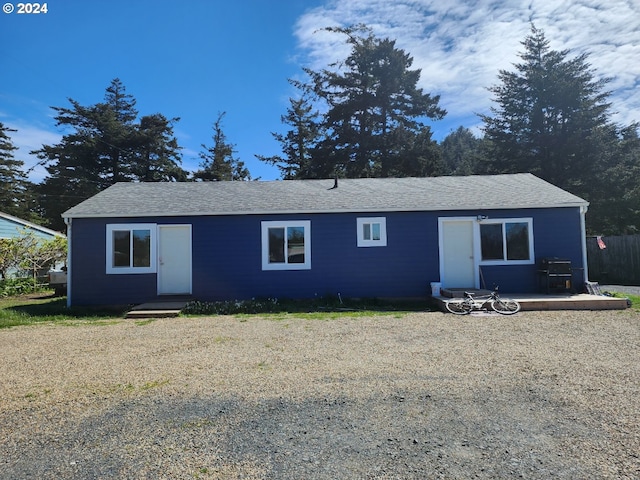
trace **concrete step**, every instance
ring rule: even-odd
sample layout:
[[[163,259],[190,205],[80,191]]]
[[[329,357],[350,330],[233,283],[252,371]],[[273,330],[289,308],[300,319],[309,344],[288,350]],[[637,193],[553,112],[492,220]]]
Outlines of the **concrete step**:
[[[177,317],[180,313],[187,303],[186,299],[185,301],[162,301],[150,302],[138,305],[132,308],[125,316],[125,318],[162,318]]]
[[[179,316],[181,310],[140,310],[136,311],[130,311],[125,314],[125,318],[143,319],[144,318],[168,318],[175,317]]]

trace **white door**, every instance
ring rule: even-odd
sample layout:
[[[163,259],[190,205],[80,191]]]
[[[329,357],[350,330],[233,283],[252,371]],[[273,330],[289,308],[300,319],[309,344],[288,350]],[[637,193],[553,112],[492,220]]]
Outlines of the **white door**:
[[[158,295],[176,295],[192,293],[192,256],[191,225],[159,225],[158,244]]]
[[[440,233],[439,237],[440,245],[440,275],[442,286],[446,288],[478,288],[478,281],[474,256],[474,221],[470,219],[440,219]]]

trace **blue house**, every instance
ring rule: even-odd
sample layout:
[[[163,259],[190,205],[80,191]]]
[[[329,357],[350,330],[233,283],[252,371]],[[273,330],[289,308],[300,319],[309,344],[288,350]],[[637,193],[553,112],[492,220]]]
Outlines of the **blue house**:
[[[39,241],[50,240],[56,237],[64,237],[64,234],[33,223],[17,217],[1,212],[0,213],[0,239],[8,239],[20,237],[27,232],[31,233]],[[19,272],[17,269],[13,268],[3,272],[8,277],[16,276]]]
[[[301,298],[340,294],[344,297],[426,297],[432,281],[451,288],[490,288],[497,283],[504,293],[525,293],[538,291],[538,260],[547,257],[567,258],[582,280],[586,279],[585,216],[589,203],[530,174],[488,176],[277,181],[261,182],[118,183],[65,212],[69,245],[69,305],[128,304],[145,302],[182,294],[204,301],[266,297]]]
[[[21,236],[23,231],[31,231],[38,239],[48,240],[58,236],[64,237],[65,236],[61,233],[8,214],[0,212],[0,238],[8,239]]]

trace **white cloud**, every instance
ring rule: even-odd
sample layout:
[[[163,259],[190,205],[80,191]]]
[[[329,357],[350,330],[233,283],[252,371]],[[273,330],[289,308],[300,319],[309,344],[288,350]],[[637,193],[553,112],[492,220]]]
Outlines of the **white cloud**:
[[[613,120],[625,124],[640,120],[640,31],[635,20],[640,19],[640,2],[625,0],[479,0],[475,2],[430,0],[330,0],[323,6],[310,11],[298,19],[295,31],[300,49],[306,54],[306,64],[313,69],[323,68],[348,54],[349,49],[340,36],[317,31],[328,26],[347,26],[363,23],[371,27],[376,35],[396,39],[398,46],[414,57],[414,67],[422,70],[421,85],[428,93],[441,95],[441,106],[449,110],[448,121],[467,118],[474,113],[486,113],[492,104],[487,88],[497,83],[499,69],[513,70],[513,64],[520,61],[518,54],[523,51],[522,42],[529,32],[531,23],[542,29],[554,50],[570,49],[572,55],[589,53],[588,60],[597,75],[611,78]]]
[[[25,162],[25,169],[28,173],[29,180],[36,183],[40,183],[47,174],[43,166],[39,164],[39,159],[34,155],[30,154],[31,151],[41,149],[43,145],[51,145],[59,143],[63,135],[20,121],[5,121],[5,126],[9,128],[17,130],[16,132],[8,132],[14,146],[18,148],[13,153],[15,159]]]

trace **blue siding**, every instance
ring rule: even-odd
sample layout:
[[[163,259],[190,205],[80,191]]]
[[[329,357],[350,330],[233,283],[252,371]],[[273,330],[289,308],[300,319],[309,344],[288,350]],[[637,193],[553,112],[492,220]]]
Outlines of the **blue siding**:
[[[426,295],[430,281],[439,281],[438,218],[446,216],[474,216],[484,213],[492,218],[533,217],[535,258],[553,256],[571,259],[575,267],[582,268],[580,216],[578,207],[552,210],[380,213],[355,214],[351,213],[301,215],[241,216],[167,218],[114,219],[74,219],[72,229],[71,288],[73,304],[128,304],[157,299],[157,274],[109,275],[105,274],[106,223],[121,223],[192,224],[193,297],[205,301],[260,297],[299,298],[340,294],[344,297],[421,297]],[[311,220],[311,269],[295,271],[262,271],[261,248],[261,222],[271,220]],[[487,287],[499,284],[503,292],[532,292],[536,290],[536,265],[481,267]],[[387,226],[387,247],[357,247],[356,217],[385,216]]]
[[[542,258],[555,257],[571,260],[575,273],[576,282],[583,277],[582,239],[579,209],[574,208],[540,210],[489,212],[485,213],[492,218],[533,217],[535,265],[481,266],[485,288],[492,288],[498,285],[503,293],[531,293],[539,290],[539,279],[537,275],[538,263]]]
[[[198,260],[194,267],[194,296],[198,298],[217,299],[264,297],[285,297],[294,298],[341,294],[348,297],[373,296],[420,296],[424,294],[429,272],[415,268],[414,261],[426,266],[432,253],[424,242],[428,229],[427,224],[418,222],[409,214],[387,214],[388,246],[382,247],[358,248],[356,244],[356,214],[334,214],[329,215],[308,215],[245,217],[230,217],[194,222],[194,258]],[[261,222],[271,220],[311,220],[311,270],[287,271],[262,271],[261,246]],[[403,241],[402,230],[415,229],[411,237]],[[437,254],[432,266],[433,274],[438,274]],[[437,253],[437,235],[432,243]],[[406,251],[414,251],[415,255],[407,256]]]
[[[55,235],[40,230],[36,228],[33,228],[25,224],[2,217],[0,217],[0,238],[12,238],[21,236],[23,231],[32,231],[36,238],[47,240],[54,238]]]

